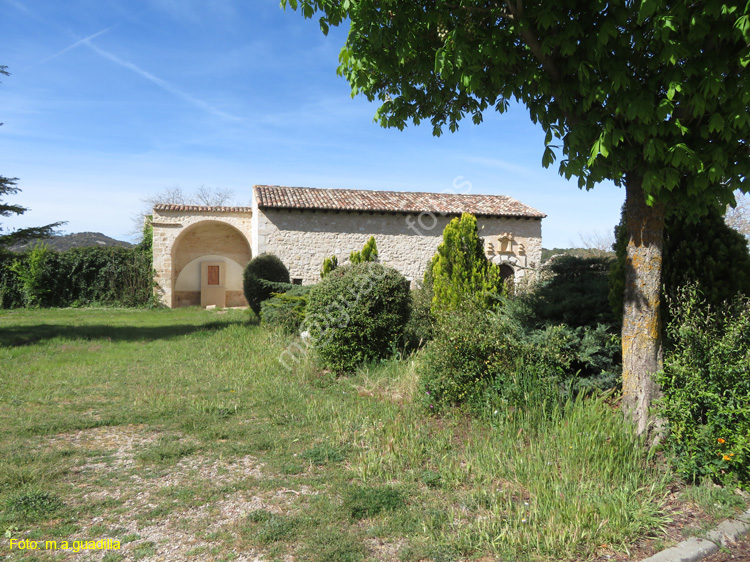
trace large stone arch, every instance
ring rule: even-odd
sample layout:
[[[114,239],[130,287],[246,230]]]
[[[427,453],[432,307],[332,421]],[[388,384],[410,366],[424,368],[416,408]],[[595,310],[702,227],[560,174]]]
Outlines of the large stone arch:
[[[169,205],[162,205],[154,208],[154,265],[160,300],[168,307],[202,305],[201,293],[205,304],[205,279],[201,280],[201,274],[205,277],[207,265],[221,266],[221,287],[226,290],[226,306],[247,306],[241,283],[241,272],[252,256],[249,236],[251,215],[247,208],[212,208]]]
[[[252,257],[250,243],[240,230],[225,221],[205,220],[190,225],[178,236],[172,247],[172,275],[174,302],[174,307],[201,305],[200,261],[220,262],[222,257],[227,263],[227,269],[230,274],[227,279],[226,298],[227,306],[247,306],[242,289],[242,270]],[[198,274],[195,285],[180,276],[186,269],[198,265]],[[177,281],[182,281],[179,287]]]

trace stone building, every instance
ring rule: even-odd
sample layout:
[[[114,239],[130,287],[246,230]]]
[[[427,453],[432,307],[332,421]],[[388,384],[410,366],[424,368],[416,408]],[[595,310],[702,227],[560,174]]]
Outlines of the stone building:
[[[175,307],[195,305],[246,306],[242,288],[242,272],[250,259],[263,253],[274,253],[288,266],[293,283],[317,283],[324,258],[336,255],[340,264],[346,262],[350,252],[361,249],[371,235],[376,239],[380,261],[401,271],[409,279],[419,281],[442,239],[443,229],[452,218],[463,213],[473,213],[477,218],[488,258],[501,266],[503,275],[518,280],[538,266],[541,260],[541,221],[546,215],[509,197],[494,195],[472,195],[306,188],[256,185],[253,189],[253,207],[214,207],[183,205],[156,205],[153,210],[154,266],[160,299],[166,306]]]

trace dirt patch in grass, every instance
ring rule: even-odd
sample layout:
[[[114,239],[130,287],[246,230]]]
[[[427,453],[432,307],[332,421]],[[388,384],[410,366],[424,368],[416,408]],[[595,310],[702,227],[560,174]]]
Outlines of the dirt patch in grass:
[[[381,562],[399,562],[400,558],[400,553],[407,544],[407,540],[393,541],[389,541],[377,538],[371,538],[364,541],[366,547],[369,553],[369,559]]]
[[[105,451],[111,454],[111,463],[100,462],[83,464],[78,470],[82,472],[100,470],[110,465],[114,468],[127,468],[133,466],[135,462],[133,451],[152,443],[158,438],[159,432],[147,431],[145,425],[136,424],[124,426],[106,426],[82,430],[56,435],[49,439],[49,444],[54,447],[72,446],[83,451]]]
[[[295,509],[294,505],[299,497],[315,493],[304,485],[297,488],[258,489],[254,482],[275,477],[265,470],[265,465],[252,456],[224,459],[198,454],[186,456],[167,466],[142,462],[138,458],[139,452],[158,445],[163,435],[141,424],[115,427],[102,427],[56,435],[48,439],[49,446],[80,451],[84,461],[69,473],[70,495],[66,500],[82,513],[77,520],[79,530],[66,540],[112,539],[121,541],[121,549],[113,552],[124,556],[123,560],[174,562],[186,560],[229,560],[251,562],[264,560],[257,550],[245,548],[237,552],[236,522],[254,511],[262,510],[281,514]],[[60,560],[80,560],[82,555],[57,551]],[[90,552],[85,559],[102,560],[105,552]]]

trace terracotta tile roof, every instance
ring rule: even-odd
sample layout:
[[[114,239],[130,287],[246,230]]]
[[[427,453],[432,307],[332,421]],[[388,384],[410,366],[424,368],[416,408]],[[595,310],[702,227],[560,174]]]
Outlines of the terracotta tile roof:
[[[156,211],[165,212],[163,211],[184,212],[220,212],[247,213],[252,212],[252,207],[220,206],[185,205],[181,204],[157,204],[152,208]]]
[[[384,212],[453,214],[468,213],[481,216],[499,216],[543,219],[546,215],[510,197],[501,195],[465,195],[441,193],[373,191],[346,189],[323,189],[319,188],[254,185],[254,196],[259,208],[370,211]]]

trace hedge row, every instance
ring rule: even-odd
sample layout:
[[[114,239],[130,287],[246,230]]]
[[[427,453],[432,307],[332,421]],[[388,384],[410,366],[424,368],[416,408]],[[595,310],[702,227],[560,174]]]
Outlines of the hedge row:
[[[29,306],[54,307],[84,306],[94,304],[110,306],[144,306],[154,303],[152,262],[150,244],[142,244],[132,248],[110,247],[78,248],[58,253],[40,245],[25,254],[0,254],[0,308],[17,308]]]

